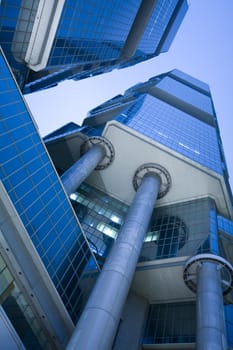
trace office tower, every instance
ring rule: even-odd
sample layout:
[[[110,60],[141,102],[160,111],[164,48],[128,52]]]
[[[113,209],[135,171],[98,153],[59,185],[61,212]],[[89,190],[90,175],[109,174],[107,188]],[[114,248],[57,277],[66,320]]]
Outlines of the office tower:
[[[0,99],[1,103],[0,138],[1,179],[0,186],[1,197],[0,226],[0,303],[0,318],[1,322],[0,333],[1,344],[11,344],[11,349],[23,349],[22,342],[26,349],[64,349],[71,335],[81,309],[93,281],[98,273],[98,269],[95,258],[83,233],[67,196],[40,137],[36,126],[4,57],[1,51]]]
[[[68,350],[77,348],[88,349],[94,346],[101,349],[199,349],[232,349],[232,305],[232,232],[232,198],[224,154],[214,107],[209,88],[206,84],[178,70],[173,71],[151,78],[148,82],[139,84],[90,111],[82,126],[70,123],[46,137],[45,143],[64,184],[68,190],[73,205],[98,264],[103,267],[68,347]],[[89,175],[82,185],[76,175],[78,171],[82,160],[82,177]],[[145,228],[151,213],[149,228]]]
[[[77,80],[107,72],[117,68],[127,67],[151,58],[167,51],[183,19],[188,7],[186,0],[110,0],[89,1],[61,0],[57,1],[51,0],[42,1],[36,0],[3,0],[1,4],[0,23],[0,43],[17,80],[24,93],[28,93],[53,86],[65,79],[73,79]]]

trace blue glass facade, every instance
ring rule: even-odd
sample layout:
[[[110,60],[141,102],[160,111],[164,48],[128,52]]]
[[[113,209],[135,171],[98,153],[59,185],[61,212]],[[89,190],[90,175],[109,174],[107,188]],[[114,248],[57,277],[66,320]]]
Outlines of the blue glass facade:
[[[231,236],[233,236],[233,222],[230,220],[219,215],[218,218],[218,226],[219,230],[224,232]]]
[[[183,100],[199,109],[212,115],[213,113],[213,108],[211,98],[209,94],[202,90],[194,90],[192,86],[189,86],[181,82],[174,79],[171,79],[171,77],[164,77],[157,85],[159,88],[173,95],[177,98]]]
[[[153,54],[158,46],[162,38],[167,27],[171,17],[177,5],[178,1],[162,0],[158,0],[155,8],[152,13],[149,21],[142,37],[140,41],[138,46],[138,50],[143,54]],[[150,38],[150,40],[147,39]]]
[[[172,77],[178,79],[187,85],[196,87],[197,88],[208,94],[210,91],[208,84],[194,77],[189,75],[184,72],[177,69],[174,69],[168,74]],[[175,93],[175,91],[172,92]]]
[[[111,118],[118,121],[173,150],[211,170],[220,174],[225,172],[226,167],[216,120],[215,113],[209,90],[207,85],[181,72],[175,70],[166,75],[152,78],[146,83],[137,85],[128,90],[126,94],[110,101],[90,112],[89,117],[84,121],[84,125],[98,126],[101,113],[107,108],[112,110]],[[122,105],[122,110],[119,114],[119,105]],[[115,116],[113,110],[116,109]]]
[[[175,107],[151,95],[138,96],[138,98],[144,101],[138,101],[140,107],[135,114],[135,110],[137,102],[135,103],[135,108],[129,108],[127,112],[123,111],[124,120],[124,124],[139,132],[193,160],[213,170],[222,174],[222,166],[217,137],[215,128],[205,123]],[[121,121],[122,119],[122,113],[116,120]]]
[[[0,172],[1,180],[23,223],[34,245],[46,268],[63,301],[73,320],[76,321],[85,298],[80,289],[80,282],[84,276],[91,258],[89,247],[81,232],[79,225],[46,150],[36,127],[12,76],[2,54],[0,60],[1,71],[0,82],[1,86],[0,99],[1,103],[0,138],[1,145],[0,150],[1,167]]]
[[[195,332],[196,328],[195,321],[195,303],[191,302],[187,303],[154,304],[150,306],[145,335],[143,340],[143,344],[184,343],[190,343],[195,342]]]
[[[39,0],[28,1],[22,0],[3,0],[1,4],[0,23],[0,42],[16,78],[21,87],[26,93],[53,86],[65,79],[80,79],[110,71],[114,68],[120,68],[133,65],[141,61],[151,58],[168,49],[188,9],[187,0],[163,0],[146,2],[141,0],[83,1],[65,0],[49,56],[45,67],[36,72],[26,66],[24,59],[33,29],[34,22],[40,4]],[[126,46],[131,48],[130,54],[123,57],[122,54]],[[146,25],[140,26],[145,15],[145,9],[148,14]]]
[[[102,266],[113,244],[124,221],[124,219],[128,210],[128,206],[121,202],[85,183],[83,183],[75,193],[71,195],[72,203],[75,211],[77,215],[88,240],[91,248],[97,259],[100,265]]]
[[[139,260],[141,262],[205,253],[219,254],[218,239],[218,230],[216,209],[213,201],[209,199],[201,199],[155,209],[145,240]],[[99,191],[85,182],[71,197],[73,206],[83,228],[89,241],[90,245],[100,264],[104,262],[117,235],[123,223],[128,210],[128,206],[103,192]]]
[[[127,1],[119,0],[109,1],[105,0],[101,1],[83,1],[66,0],[62,15],[48,63],[48,68],[64,65],[73,64],[81,62],[91,63],[109,60],[117,59],[119,56],[140,4],[140,0],[133,0]]]
[[[20,0],[5,0],[0,2],[0,44],[9,63],[12,69],[13,69],[14,75],[21,88],[25,83],[26,78],[29,72],[29,68],[22,62],[17,59],[12,51],[12,45],[19,15],[20,13],[20,9],[25,9],[30,15],[27,17],[34,16],[35,12],[35,9],[38,5],[39,0],[34,0],[30,2],[24,2]],[[24,32],[24,37],[26,37],[26,33],[31,25],[30,23],[25,21]]]

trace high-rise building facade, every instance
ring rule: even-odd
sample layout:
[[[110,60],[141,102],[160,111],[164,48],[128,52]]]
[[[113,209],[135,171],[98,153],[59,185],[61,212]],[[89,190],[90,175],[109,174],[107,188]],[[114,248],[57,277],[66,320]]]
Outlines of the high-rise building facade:
[[[39,135],[37,127],[30,113],[2,52],[1,53],[0,99],[1,103],[0,138],[1,179],[0,186],[1,190],[0,239],[0,298],[1,328],[0,335],[1,341],[12,342],[12,349],[24,349],[22,343],[26,349],[64,349],[70,337],[83,305],[98,271],[98,265],[71,205],[44,145]],[[16,332],[19,337],[16,342]]]
[[[186,0],[133,0],[89,1],[61,0],[57,1],[51,0],[2,0],[0,7],[0,43],[17,80],[22,90],[27,93],[53,86],[65,79],[80,79],[110,71],[113,69],[127,67],[156,56],[163,52],[167,51],[183,19],[188,7]]]
[[[81,127],[71,123],[44,138],[46,145],[65,186],[71,186],[69,192],[72,203],[98,263],[103,268],[67,349],[83,348],[90,349],[95,344],[102,349],[205,349],[231,349],[233,345],[232,332],[233,328],[232,299],[233,276],[232,263],[233,224],[232,197],[224,154],[214,107],[209,88],[206,84],[176,69],[137,85],[92,110]],[[72,181],[79,169],[81,158],[86,179],[81,185]],[[96,155],[97,148],[104,150],[105,157]],[[145,223],[150,212],[151,218],[148,230]],[[159,182],[157,191],[152,179]],[[89,137],[83,142],[83,135]],[[92,336],[86,336],[93,329]],[[84,162],[85,156],[89,167]]]

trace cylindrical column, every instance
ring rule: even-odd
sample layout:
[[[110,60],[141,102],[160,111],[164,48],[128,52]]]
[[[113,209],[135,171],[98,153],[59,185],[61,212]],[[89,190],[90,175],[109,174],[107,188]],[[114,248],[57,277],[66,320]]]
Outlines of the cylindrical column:
[[[197,315],[196,348],[198,350],[227,350],[227,345],[225,324],[223,295],[228,294],[233,288],[233,269],[230,263],[223,258],[219,256],[211,254],[199,254],[189,259],[186,263],[183,276],[186,284],[192,291],[197,293],[196,307]]]
[[[105,148],[100,145],[95,145],[91,148],[77,161],[61,176],[61,180],[68,195],[77,190],[80,185],[91,173],[105,156]]]
[[[227,348],[224,313],[220,271],[219,266],[216,262],[203,261],[197,267],[197,304],[196,308],[197,312],[197,331],[196,348],[199,350],[226,350]]]
[[[114,338],[120,318],[121,313],[129,290],[148,225],[151,217],[160,186],[161,181],[159,176],[154,173],[149,173],[144,176],[127,215],[125,222],[113,247],[106,261],[104,266],[85,308],[68,345],[67,350],[75,350],[80,349],[85,350],[96,349],[107,350],[111,349]]]

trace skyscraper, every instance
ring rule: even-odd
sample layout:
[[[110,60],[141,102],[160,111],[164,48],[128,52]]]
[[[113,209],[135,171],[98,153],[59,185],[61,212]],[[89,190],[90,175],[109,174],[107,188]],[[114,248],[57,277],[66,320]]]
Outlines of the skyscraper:
[[[1,259],[0,280],[1,320],[5,327],[1,327],[0,337],[10,343],[16,341],[15,331],[23,343],[26,349],[64,349],[72,333],[73,328],[92,283],[98,271],[95,258],[84,235],[59,178],[55,170],[44,145],[38,133],[37,127],[25,104],[24,100],[4,57],[1,51],[0,102],[1,100],[0,142],[1,176],[0,189],[1,194],[0,235]],[[19,349],[15,346],[11,349]]]
[[[93,344],[102,349],[110,349],[114,341],[113,349],[168,349],[172,348],[193,349],[232,348],[232,289],[233,285],[232,254],[233,224],[232,197],[219,129],[213,103],[208,85],[178,70],[174,70],[137,85],[92,110],[81,127],[71,123],[51,134],[44,140],[56,167],[62,175],[62,180],[69,193],[75,210],[99,265],[104,267],[86,305],[68,348],[74,350],[75,346],[85,349],[93,348]],[[74,181],[82,160],[83,177],[89,175],[83,184]],[[147,230],[148,217],[151,213],[151,221]],[[85,155],[79,160],[80,151]],[[83,135],[89,137],[82,142]]]
[[[5,0],[1,2],[0,25],[0,43],[17,80],[22,90],[27,93],[53,86],[65,79],[80,79],[110,71],[113,69],[127,67],[156,56],[163,52],[167,51],[183,19],[188,7],[186,0],[138,0],[124,1],[120,0],[104,1],[84,1],[66,0],[53,1],[25,0],[19,1]]]

